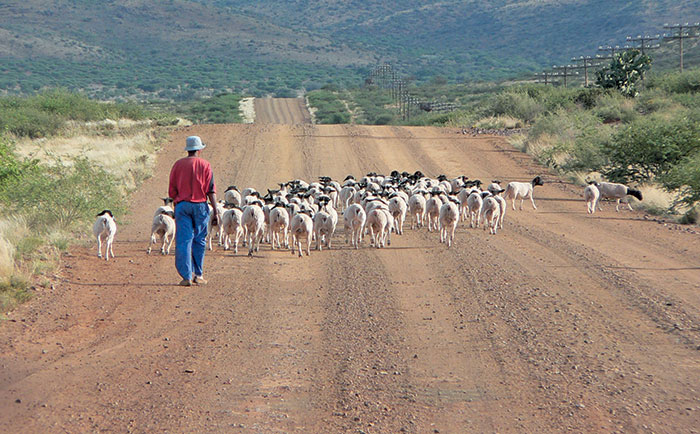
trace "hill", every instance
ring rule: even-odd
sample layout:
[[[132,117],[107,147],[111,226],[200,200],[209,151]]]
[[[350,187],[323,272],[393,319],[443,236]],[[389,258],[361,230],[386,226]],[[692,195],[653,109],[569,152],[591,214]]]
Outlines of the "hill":
[[[97,2],[82,0],[9,0],[0,5],[0,89],[10,92],[31,92],[48,85],[83,89],[102,98],[139,94],[177,100],[225,89],[256,95],[292,96],[300,89],[315,89],[326,83],[359,83],[371,66],[390,61],[405,75],[421,80],[438,75],[453,81],[491,80],[516,77],[582,54],[594,54],[598,44],[623,42],[626,35],[648,31],[658,33],[664,21],[698,21],[700,1],[678,2],[669,0],[649,1],[559,0],[535,1],[526,0],[406,1],[329,1],[325,2],[266,0],[252,2],[240,0],[173,0],[157,2],[142,0],[116,0]]]

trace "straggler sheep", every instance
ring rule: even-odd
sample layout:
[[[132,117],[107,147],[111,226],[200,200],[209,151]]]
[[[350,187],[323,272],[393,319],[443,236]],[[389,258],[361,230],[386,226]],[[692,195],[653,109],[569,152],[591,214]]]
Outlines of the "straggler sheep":
[[[500,206],[497,200],[492,196],[488,196],[483,199],[482,214],[482,218],[484,222],[484,230],[489,229],[490,234],[497,234],[498,223],[500,214]]]
[[[172,244],[174,240],[176,231],[175,216],[173,211],[167,211],[153,217],[150,242],[147,250],[147,254],[150,254],[152,249],[153,244],[157,243],[158,236],[162,242],[160,252],[164,255],[168,255]]]
[[[238,253],[238,244],[240,240],[244,235],[244,230],[242,222],[242,209],[235,207],[225,210],[222,216],[221,229],[224,235],[224,250],[229,250],[232,241],[234,248],[234,253]]]
[[[506,214],[507,204],[505,200],[502,196],[498,195],[493,195],[494,199],[498,202],[500,209],[500,213],[498,221],[498,226],[501,230],[503,227],[503,222]]]
[[[600,192],[596,185],[597,184],[593,182],[584,188],[584,198],[586,202],[587,206],[587,213],[591,214],[595,213],[596,207],[599,207],[598,203],[600,196]]]
[[[302,258],[302,240],[304,240],[306,244],[306,252],[307,256],[310,256],[310,252],[313,233],[313,221],[310,215],[313,212],[309,209],[304,209],[296,213],[292,219],[290,225],[290,229],[292,236],[292,255],[294,255],[297,248],[298,250],[298,256]]]
[[[459,221],[459,202],[455,199],[450,198],[446,203],[441,206],[439,215],[440,231],[440,242],[447,243],[448,249],[452,245],[456,228]]]
[[[345,210],[343,214],[346,239],[346,244],[349,237],[351,240],[351,245],[358,250],[362,237],[363,230],[366,222],[366,214],[363,208],[358,204],[350,204]]]
[[[106,242],[105,253],[105,260],[108,260],[110,255],[114,258],[113,247],[113,243],[117,228],[113,214],[110,210],[104,210],[95,216],[97,217],[93,227],[93,231],[98,243],[98,257],[102,259],[102,241]]]
[[[642,201],[642,194],[640,190],[633,189],[623,184],[604,182],[601,182],[596,185],[600,193],[600,199],[616,199],[616,211],[619,212],[619,208],[620,200],[624,198],[628,195],[630,195]],[[628,201],[627,205],[630,210],[633,210]]]
[[[522,182],[510,182],[505,189],[504,198],[507,199],[512,199],[512,206],[515,211],[515,200],[519,197],[521,198],[520,207],[520,211],[522,208],[524,199],[530,198],[534,210],[538,209],[535,204],[533,195],[534,187],[544,185],[543,179],[539,176],[536,176],[530,183]]]

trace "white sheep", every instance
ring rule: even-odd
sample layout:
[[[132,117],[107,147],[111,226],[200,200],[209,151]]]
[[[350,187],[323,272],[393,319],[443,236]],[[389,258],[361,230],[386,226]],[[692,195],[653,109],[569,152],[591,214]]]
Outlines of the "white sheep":
[[[151,254],[152,245],[156,243],[159,236],[162,242],[160,252],[164,255],[168,255],[172,244],[175,238],[176,228],[175,219],[174,221],[175,215],[173,211],[166,211],[153,217],[150,242],[147,250],[147,254]]]
[[[443,203],[442,199],[435,193],[437,192],[433,190],[431,198],[427,200],[426,205],[426,214],[427,218],[428,230],[430,233],[433,230],[438,230],[439,226],[439,221],[438,223],[440,208]]]
[[[331,214],[335,211],[330,204],[331,200],[327,195],[321,201],[322,205],[319,212],[315,213],[313,219],[313,228],[317,243],[316,250],[322,250],[321,243],[325,240],[326,245],[330,250],[331,246],[331,239],[334,234],[337,222],[337,213],[335,213],[335,219]]]
[[[598,202],[600,197],[600,192],[594,182],[585,187],[584,192],[584,198],[586,202],[587,206],[587,212],[590,214],[594,214],[597,206],[600,209]]]
[[[619,208],[620,200],[624,198],[628,195],[635,197],[642,202],[642,194],[640,190],[630,188],[624,184],[604,182],[599,182],[597,186],[600,193],[600,199],[616,199],[616,212],[619,212]],[[627,203],[629,210],[633,210],[628,201]]]
[[[265,221],[264,213],[262,209],[263,205],[261,201],[255,200],[243,208],[242,221],[244,228],[245,226],[248,247],[249,249],[248,256],[252,256],[253,251],[259,251],[259,245],[263,236]]]
[[[242,206],[242,198],[241,194],[236,186],[229,186],[226,190],[224,194],[224,200],[226,204],[234,205],[239,207]]]
[[[409,213],[411,217],[411,229],[414,229],[414,224],[419,228],[423,227],[423,222],[425,217],[426,209],[426,200],[423,194],[423,190],[418,190],[409,198],[408,205],[409,209]]]
[[[116,257],[113,252],[113,243],[117,228],[113,213],[109,210],[104,210],[95,216],[97,217],[93,227],[93,231],[98,243],[98,258],[102,258],[102,242],[106,241],[105,254],[105,260],[108,260],[111,253],[112,258]]]
[[[276,202],[270,213],[270,226],[269,230],[271,234],[271,248],[275,250],[275,242],[280,249],[282,245],[281,242],[284,241],[284,247],[289,248],[288,232],[290,221],[290,215],[282,202]]]
[[[397,234],[402,236],[403,232],[403,225],[406,215],[408,208],[406,201],[399,195],[397,194],[389,199],[389,210],[391,214],[394,219],[394,226]]]
[[[236,207],[225,210],[222,216],[221,230],[224,234],[224,250],[229,250],[232,241],[234,248],[234,253],[238,254],[238,244],[240,240],[244,235],[244,230],[242,220],[243,213],[241,209]]]
[[[292,254],[295,255],[295,249],[298,249],[298,256],[302,258],[302,239],[304,239],[306,243],[306,250],[307,256],[310,256],[310,252],[313,232],[313,221],[311,216],[312,212],[310,209],[306,208],[299,211],[292,219],[290,225],[290,231],[292,235]]]
[[[375,208],[367,213],[367,220],[366,225],[368,229],[370,238],[370,245],[373,245],[378,248],[384,247],[384,238],[387,227],[389,223],[387,215],[382,208]]]
[[[466,202],[470,221],[469,228],[478,228],[481,222],[481,212],[483,204],[483,201],[480,190],[474,190],[468,197]]]
[[[358,204],[350,204],[345,210],[343,214],[346,239],[346,244],[349,237],[351,240],[351,245],[358,250],[362,237],[363,230],[366,222],[366,213],[362,207]]]
[[[489,229],[490,234],[496,234],[497,232],[499,216],[500,216],[500,206],[498,202],[494,197],[489,195],[483,199],[482,214],[482,219],[484,222],[484,230]],[[490,194],[489,192],[484,194]]]
[[[452,245],[456,228],[459,221],[459,208],[458,206],[459,202],[455,199],[449,197],[449,200],[442,205],[440,209],[439,219],[440,227],[440,242],[447,243],[448,249]]]
[[[524,199],[530,198],[534,210],[538,209],[535,204],[533,195],[534,187],[544,185],[543,179],[539,176],[537,176],[530,182],[510,182],[505,189],[504,198],[507,199],[512,199],[512,205],[514,211],[515,209],[515,200],[519,197],[521,198],[520,207],[520,211],[522,208]]]

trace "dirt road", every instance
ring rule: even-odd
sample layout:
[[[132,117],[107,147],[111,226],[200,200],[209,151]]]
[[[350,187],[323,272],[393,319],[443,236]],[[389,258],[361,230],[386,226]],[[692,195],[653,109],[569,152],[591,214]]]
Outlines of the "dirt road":
[[[130,216],[120,216],[114,263],[97,260],[94,248],[74,249],[66,259],[59,283],[10,314],[0,325],[0,432],[128,431],[444,433],[527,432],[697,432],[700,428],[700,234],[649,219],[640,212],[617,212],[608,204],[600,215],[588,216],[579,189],[557,179],[496,137],[469,137],[448,129],[422,128],[253,124],[193,127],[177,131],[158,158],[155,176],[134,194]],[[460,224],[453,249],[439,243],[437,233],[408,229],[385,249],[349,249],[340,228],[331,251],[314,252],[303,260],[265,246],[253,258],[216,248],[206,256],[207,287],[178,288],[173,258],[145,254],[151,217],[166,189],[169,166],[181,156],[185,136],[200,134],[209,145],[203,156],[212,161],[220,192],[229,184],[266,189],[279,181],[328,175],[342,180],[346,175],[395,169],[508,181],[542,174],[547,183],[536,191],[537,210],[507,211],[504,229],[495,236]]]
[[[256,118],[255,122],[261,124],[306,124],[311,123],[311,117],[307,109],[303,98],[255,98],[254,103]]]

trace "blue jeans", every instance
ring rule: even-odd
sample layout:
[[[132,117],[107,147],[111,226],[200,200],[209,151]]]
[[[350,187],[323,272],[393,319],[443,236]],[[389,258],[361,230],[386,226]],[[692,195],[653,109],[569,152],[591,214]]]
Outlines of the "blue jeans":
[[[192,280],[194,276],[203,276],[203,262],[205,254],[207,228],[209,216],[209,209],[206,202],[199,203],[195,203],[183,201],[178,203],[175,208],[176,236],[176,246],[175,259],[177,271],[184,279]]]

